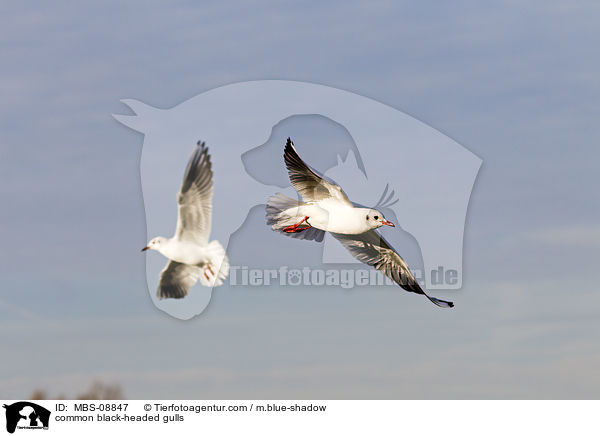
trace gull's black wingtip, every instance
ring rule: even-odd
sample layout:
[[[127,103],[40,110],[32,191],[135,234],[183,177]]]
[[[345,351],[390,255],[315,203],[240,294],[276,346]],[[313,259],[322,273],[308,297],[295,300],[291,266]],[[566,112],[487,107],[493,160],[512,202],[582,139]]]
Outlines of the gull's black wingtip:
[[[454,303],[450,301],[443,300],[437,299],[439,298],[432,297],[426,294],[424,294],[430,301],[439,307],[448,308],[452,308],[454,307]]]
[[[206,147],[206,145],[205,141],[201,140],[198,140],[197,142],[197,146],[202,148]]]
[[[288,159],[290,156],[294,158],[298,157],[299,158],[295,149],[294,144],[290,137],[288,137],[287,140],[286,144],[284,148],[284,158]]]
[[[439,304],[437,304],[441,307],[452,308],[454,307],[454,303],[450,301],[435,299]]]

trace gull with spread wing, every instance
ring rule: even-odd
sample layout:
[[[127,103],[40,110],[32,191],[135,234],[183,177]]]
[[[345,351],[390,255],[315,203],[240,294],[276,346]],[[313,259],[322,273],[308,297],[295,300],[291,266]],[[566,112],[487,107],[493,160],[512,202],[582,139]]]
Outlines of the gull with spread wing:
[[[386,220],[380,211],[355,205],[350,201],[339,185],[319,174],[304,163],[298,154],[292,141],[288,138],[284,151],[284,159],[292,186],[300,194],[302,202],[279,193],[269,198],[266,209],[267,224],[273,229],[293,238],[311,240],[322,242],[325,232],[331,233],[356,259],[373,267],[391,279],[407,291],[423,295],[436,305],[442,307],[453,307],[454,303],[431,297],[426,294],[417,281],[406,263],[375,229],[384,225],[395,227],[392,223]]]
[[[184,298],[188,293],[190,288],[199,280],[202,285],[212,287],[221,285],[229,272],[229,262],[225,250],[217,240],[209,241],[211,225],[213,186],[213,175],[209,152],[204,142],[199,142],[188,163],[180,190],[177,197],[178,209],[178,217],[175,235],[171,238],[158,236],[152,239],[141,251],[152,250],[158,251],[169,260],[161,275],[157,294],[159,299],[170,298]]]

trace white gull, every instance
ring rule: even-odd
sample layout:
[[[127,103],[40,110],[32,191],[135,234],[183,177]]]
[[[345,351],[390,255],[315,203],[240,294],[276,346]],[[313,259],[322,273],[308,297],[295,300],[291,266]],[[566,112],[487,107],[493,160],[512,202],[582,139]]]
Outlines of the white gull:
[[[373,267],[391,279],[407,291],[424,295],[432,302],[441,307],[453,307],[454,303],[428,296],[422,289],[406,263],[400,256],[375,229],[385,225],[395,227],[392,223],[386,220],[381,212],[374,209],[355,206],[336,182],[326,180],[302,161],[297,152],[292,141],[288,138],[284,151],[284,159],[292,186],[300,194],[302,202],[279,193],[269,198],[266,210],[267,223],[274,230],[298,239],[322,241],[326,231],[331,233],[356,259]]]
[[[168,298],[184,298],[192,286],[199,280],[202,285],[210,287],[221,285],[229,272],[229,261],[224,249],[217,240],[209,241],[211,226],[213,185],[210,156],[204,142],[199,142],[188,163],[180,190],[177,197],[178,209],[178,217],[175,235],[171,238],[159,236],[152,239],[142,251],[150,249],[159,252],[170,260],[161,273],[157,294],[159,299]]]

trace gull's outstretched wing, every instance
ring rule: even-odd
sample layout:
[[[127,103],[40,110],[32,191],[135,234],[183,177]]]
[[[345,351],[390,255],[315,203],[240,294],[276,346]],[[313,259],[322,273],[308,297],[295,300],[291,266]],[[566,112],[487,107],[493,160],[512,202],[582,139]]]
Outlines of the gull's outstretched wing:
[[[305,164],[299,156],[290,138],[288,138],[284,151],[284,159],[292,185],[305,202],[313,202],[333,198],[348,205],[352,205],[350,201],[339,185],[326,180],[320,175]]]
[[[159,299],[172,298],[182,298],[186,296],[189,290],[197,281],[200,273],[201,273],[200,268],[173,261],[169,261],[164,269],[162,270],[157,295]]]
[[[331,233],[335,238],[339,240],[350,253],[358,260],[373,267],[391,279],[407,291],[425,295],[429,300],[438,306],[443,307],[452,307],[455,305],[451,302],[442,300],[427,295],[420,286],[406,263],[378,232],[371,230],[361,234],[350,235]]]
[[[204,142],[199,142],[188,163],[180,191],[177,198],[178,206],[178,220],[174,238],[190,241],[200,245],[207,245],[209,238],[211,226],[213,183],[213,177],[210,156]]]

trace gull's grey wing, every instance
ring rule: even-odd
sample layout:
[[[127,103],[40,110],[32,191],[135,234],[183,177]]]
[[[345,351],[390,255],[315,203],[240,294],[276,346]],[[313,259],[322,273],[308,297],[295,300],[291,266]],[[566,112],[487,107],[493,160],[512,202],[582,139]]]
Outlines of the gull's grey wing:
[[[172,298],[180,299],[186,296],[190,288],[197,282],[200,272],[200,268],[173,261],[169,261],[164,269],[162,270],[157,295],[159,299]]]
[[[292,185],[300,195],[304,201],[309,202],[317,201],[332,197],[348,204],[351,205],[350,201],[339,185],[335,184],[334,182],[325,180],[323,176],[320,175],[305,164],[299,156],[290,138],[288,138],[284,151],[284,159]]]
[[[378,232],[371,230],[362,234],[350,235],[332,233],[333,236],[342,243],[347,250],[358,260],[373,267],[391,279],[407,291],[425,295],[431,301],[435,304],[441,307],[454,307],[452,302],[441,300],[430,296],[425,293],[417,281],[406,263]]]
[[[178,218],[175,237],[180,240],[187,240],[202,245],[207,245],[209,238],[211,226],[213,183],[213,175],[209,152],[204,142],[199,142],[188,163],[180,191],[177,198],[178,206]]]

